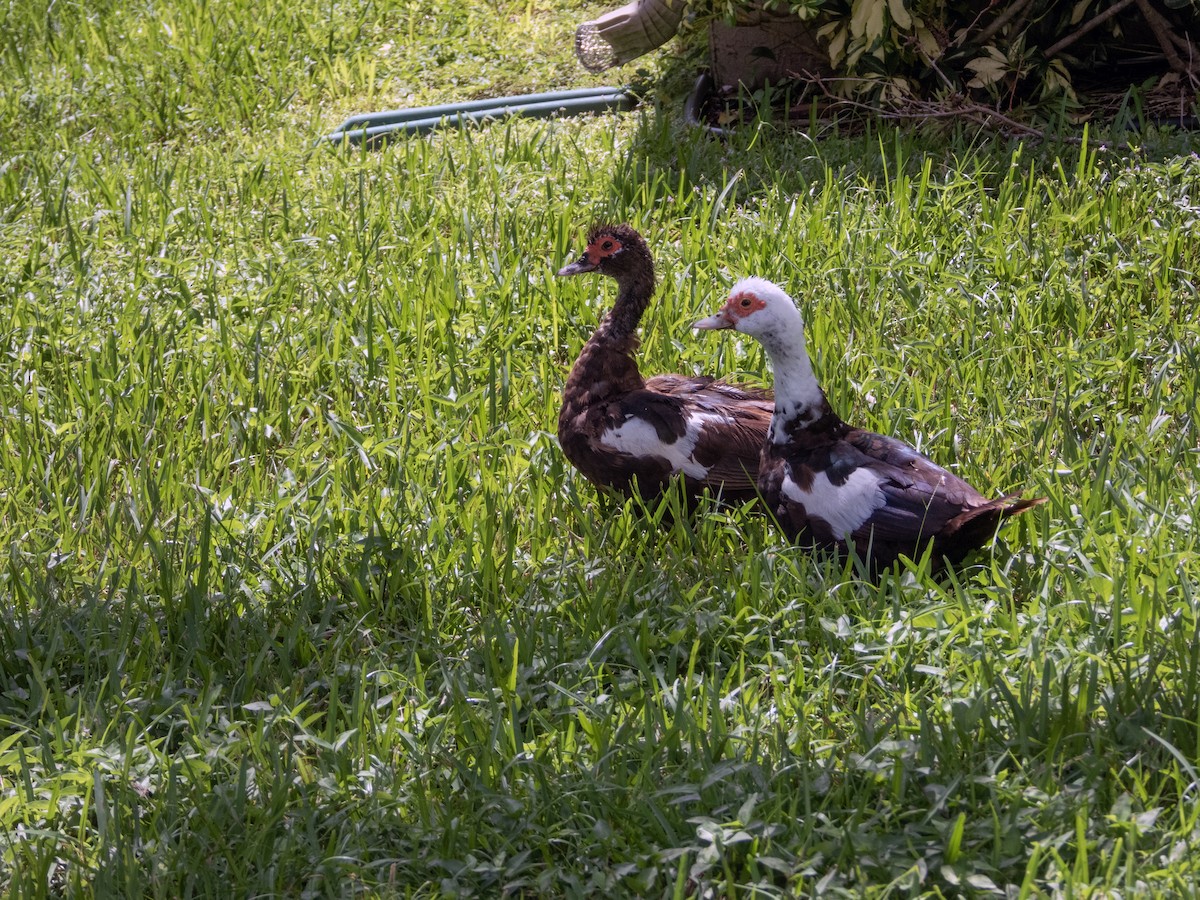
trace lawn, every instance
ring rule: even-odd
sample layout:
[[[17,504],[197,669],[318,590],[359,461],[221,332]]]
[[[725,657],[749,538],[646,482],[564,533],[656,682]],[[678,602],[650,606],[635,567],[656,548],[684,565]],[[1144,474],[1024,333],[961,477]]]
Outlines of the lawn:
[[[645,71],[589,76],[570,57],[573,25],[606,8],[561,0],[451,5],[424,0],[159,0],[143,3],[30,0],[0,8],[0,884],[12,896],[1021,896],[1189,895],[1200,880],[1200,288],[1200,164],[1193,135],[1073,129],[1062,144],[1024,145],[964,130],[807,135],[752,121],[723,143],[682,125],[679,97],[616,116],[502,123],[399,141],[377,153],[313,145],[350,112],[632,80],[669,86],[686,80],[689,63],[658,53]],[[993,548],[943,582],[914,569],[871,585],[833,558],[790,547],[757,511],[706,506],[691,518],[607,499],[563,462],[553,431],[566,371],[614,294],[598,277],[553,278],[596,218],[632,221],[654,246],[662,285],[644,323],[643,368],[770,381],[763,354],[749,340],[689,331],[743,274],[771,277],[801,301],[818,376],[846,419],[907,440],[987,493],[1022,491],[1049,501],[1006,527]]]

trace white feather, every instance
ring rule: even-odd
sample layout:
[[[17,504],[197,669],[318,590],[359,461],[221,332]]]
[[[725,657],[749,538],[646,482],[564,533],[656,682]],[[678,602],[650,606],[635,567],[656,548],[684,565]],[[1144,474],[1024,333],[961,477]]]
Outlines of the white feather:
[[[599,439],[602,446],[638,457],[655,457],[665,459],[675,472],[681,472],[693,478],[702,479],[707,476],[709,469],[695,461],[692,456],[704,428],[709,423],[722,424],[728,421],[726,417],[717,414],[693,413],[687,417],[685,433],[672,443],[663,443],[652,423],[631,415],[619,426],[603,433]]]
[[[851,473],[844,484],[835,486],[824,472],[817,473],[809,490],[801,489],[792,478],[789,466],[782,484],[781,493],[786,498],[803,505],[808,516],[822,519],[827,523],[835,536],[840,537],[854,532],[869,520],[874,511],[885,505],[886,497],[880,489],[881,478],[867,469],[857,469]]]
[[[778,286],[762,278],[749,276],[736,283],[730,293],[731,298],[749,293],[765,305],[744,317],[737,317],[736,330],[755,337],[762,343],[770,358],[774,374],[775,414],[768,439],[777,444],[787,443],[788,436],[782,425],[810,409],[818,408],[825,398],[814,374],[806,348],[803,319],[793,299]]]

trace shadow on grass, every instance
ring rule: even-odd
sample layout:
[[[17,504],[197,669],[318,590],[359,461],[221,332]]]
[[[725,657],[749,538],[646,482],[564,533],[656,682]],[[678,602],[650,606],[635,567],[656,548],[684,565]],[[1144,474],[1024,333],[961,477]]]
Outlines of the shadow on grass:
[[[1196,134],[1172,127],[1133,123],[1095,123],[1086,127],[1067,123],[1048,131],[1045,140],[1014,138],[969,122],[950,120],[901,124],[864,114],[845,127],[826,119],[810,129],[809,123],[780,123],[777,118],[748,116],[743,122],[726,127],[724,136],[683,122],[684,99],[672,97],[645,106],[634,135],[627,166],[614,168],[614,193],[628,197],[639,182],[660,177],[669,185],[729,184],[732,174],[738,173],[737,195],[748,198],[772,189],[783,194],[802,194],[826,180],[829,170],[840,181],[881,189],[901,173],[918,177],[926,159],[932,159],[934,173],[969,171],[985,187],[1004,179],[1015,164],[1025,173],[1045,175],[1076,168],[1083,153],[1110,170],[1144,163],[1162,163],[1194,151]],[[878,152],[863,152],[871,146]]]

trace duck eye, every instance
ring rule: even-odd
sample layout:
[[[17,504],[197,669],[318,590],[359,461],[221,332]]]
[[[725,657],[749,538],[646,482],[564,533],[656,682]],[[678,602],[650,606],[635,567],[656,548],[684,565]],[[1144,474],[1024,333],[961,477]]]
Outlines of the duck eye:
[[[744,309],[749,309],[751,306],[751,298],[743,296],[739,302],[740,307]]]
[[[611,251],[613,248],[613,242],[610,240],[604,240],[601,245],[601,249],[605,251]]]

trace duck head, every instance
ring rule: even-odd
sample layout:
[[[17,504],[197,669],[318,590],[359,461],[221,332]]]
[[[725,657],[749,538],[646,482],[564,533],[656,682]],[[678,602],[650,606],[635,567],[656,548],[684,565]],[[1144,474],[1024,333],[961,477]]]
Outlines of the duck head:
[[[815,377],[805,345],[803,318],[793,299],[778,286],[762,278],[750,277],[735,284],[721,310],[714,315],[694,323],[693,327],[702,330],[733,329],[756,338],[766,351],[774,371],[775,391],[775,411],[768,434],[768,441],[775,444],[786,443],[797,428],[806,428],[816,421],[836,422],[823,391]]]
[[[599,224],[592,227],[588,235],[586,249],[578,260],[558,270],[557,275],[567,276],[596,271],[614,278],[619,281],[631,275],[644,275],[647,271],[653,273],[652,259],[644,240],[638,232],[627,224],[613,225]]]
[[[768,345],[781,340],[803,341],[803,322],[799,311],[791,297],[774,283],[758,277],[748,277],[735,284],[721,309],[714,315],[695,322],[693,328],[704,330],[733,329],[756,338]]]

